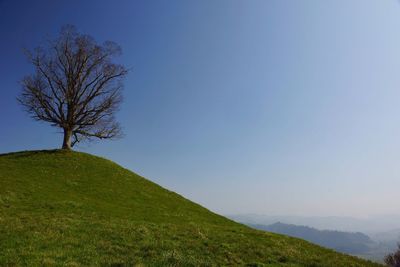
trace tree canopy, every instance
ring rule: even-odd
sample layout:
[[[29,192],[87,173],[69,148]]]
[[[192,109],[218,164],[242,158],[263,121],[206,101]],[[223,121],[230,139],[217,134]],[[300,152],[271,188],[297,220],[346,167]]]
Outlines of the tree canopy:
[[[99,45],[91,36],[79,33],[74,26],[69,25],[62,28],[59,37],[47,42],[45,46],[41,46],[32,51],[27,51],[29,62],[34,66],[35,72],[23,78],[22,83],[23,88],[18,100],[34,120],[48,122],[53,126],[62,129],[64,135],[62,149],[70,149],[76,144],[82,141],[95,138],[102,139],[110,139],[120,137],[122,133],[120,125],[115,119],[115,114],[122,100],[123,81],[128,72],[125,66],[111,62],[114,57],[121,54],[121,49],[115,42],[107,41]]]

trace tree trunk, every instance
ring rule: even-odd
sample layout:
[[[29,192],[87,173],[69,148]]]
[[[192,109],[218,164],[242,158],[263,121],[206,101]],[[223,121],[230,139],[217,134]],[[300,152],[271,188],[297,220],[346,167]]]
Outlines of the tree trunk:
[[[71,143],[72,131],[68,129],[64,129],[64,137],[63,142],[62,149],[69,150],[71,150]]]

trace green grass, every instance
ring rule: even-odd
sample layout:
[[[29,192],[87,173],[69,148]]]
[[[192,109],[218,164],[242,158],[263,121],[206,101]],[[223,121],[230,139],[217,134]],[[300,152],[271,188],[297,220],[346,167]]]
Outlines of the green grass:
[[[325,249],[301,240],[280,235],[254,230],[215,214],[202,207],[127,170],[110,161],[83,153],[56,151],[36,151],[0,155],[0,266],[258,266],[379,266],[373,263]]]

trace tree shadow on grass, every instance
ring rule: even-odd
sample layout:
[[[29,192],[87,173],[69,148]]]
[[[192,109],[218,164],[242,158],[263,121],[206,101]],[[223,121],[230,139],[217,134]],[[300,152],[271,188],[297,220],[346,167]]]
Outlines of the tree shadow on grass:
[[[54,154],[69,153],[73,153],[73,151],[64,150],[60,149],[54,149],[52,150],[45,150],[27,151],[13,152],[2,154],[0,154],[0,158],[3,157],[22,158],[29,157],[40,154]]]

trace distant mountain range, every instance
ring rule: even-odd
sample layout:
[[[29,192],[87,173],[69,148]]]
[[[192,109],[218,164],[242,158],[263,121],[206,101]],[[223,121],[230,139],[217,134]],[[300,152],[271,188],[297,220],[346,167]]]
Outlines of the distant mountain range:
[[[297,225],[304,225],[321,230],[334,230],[350,232],[362,232],[371,235],[379,233],[391,231],[394,229],[400,229],[400,215],[373,216],[366,218],[361,218],[334,216],[299,216],[283,215],[279,216],[271,215],[249,214],[239,214],[237,215],[228,215],[226,216],[236,221],[248,224],[254,224],[269,225],[278,222]]]
[[[264,225],[250,224],[251,227],[258,229],[290,236],[300,238],[319,245],[336,250],[337,251],[349,254],[361,254],[368,253],[375,244],[373,240],[368,236],[359,232],[348,232],[325,230],[319,230],[311,227],[288,224],[278,222],[270,225]]]
[[[277,216],[250,214],[241,214],[239,215],[228,215],[227,217],[258,229],[287,235],[300,238],[335,250],[372,260],[382,262],[385,255],[395,250],[400,240],[400,216],[396,215],[384,216],[378,216],[366,218],[358,218],[333,216],[329,217],[307,216]]]

